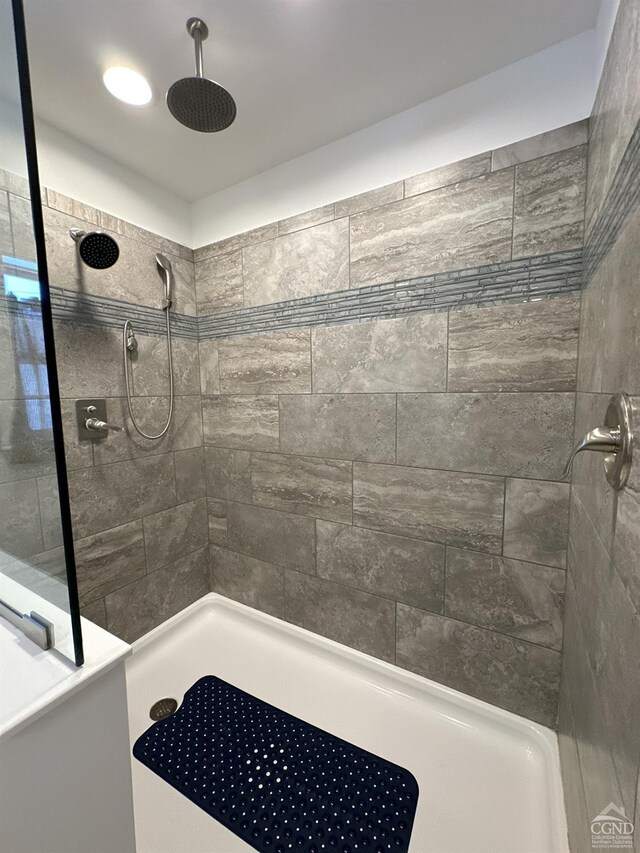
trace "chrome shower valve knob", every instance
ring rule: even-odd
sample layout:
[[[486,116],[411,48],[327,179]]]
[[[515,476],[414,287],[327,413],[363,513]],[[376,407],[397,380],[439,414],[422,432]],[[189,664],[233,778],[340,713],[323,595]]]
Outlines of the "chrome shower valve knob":
[[[123,431],[123,427],[111,424],[97,418],[93,417],[85,419],[85,429],[92,431],[101,431],[106,430],[119,432]]]

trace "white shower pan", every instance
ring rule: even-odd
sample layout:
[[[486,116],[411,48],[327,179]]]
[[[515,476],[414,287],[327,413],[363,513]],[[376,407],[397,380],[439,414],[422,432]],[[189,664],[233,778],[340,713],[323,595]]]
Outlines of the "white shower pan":
[[[185,692],[203,675],[214,675],[312,724],[411,771],[418,781],[420,793],[410,848],[411,853],[564,853],[568,849],[556,737],[552,730],[212,593],[135,642],[133,656],[126,662],[131,744],[150,726],[149,709],[159,698],[175,697],[180,703]],[[249,846],[132,757],[137,853],[247,853]]]

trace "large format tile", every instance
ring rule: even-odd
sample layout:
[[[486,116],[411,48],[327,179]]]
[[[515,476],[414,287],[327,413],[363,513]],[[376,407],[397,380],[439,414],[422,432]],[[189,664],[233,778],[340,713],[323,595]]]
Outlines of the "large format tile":
[[[226,547],[228,543],[227,518],[227,514],[229,502],[213,498],[207,498],[209,540],[210,544]]]
[[[243,304],[242,250],[238,250],[227,254],[220,255],[195,263],[195,286],[198,316],[203,316],[241,308]]]
[[[27,178],[13,172],[4,169],[0,169],[0,188],[4,189],[10,193],[28,199],[30,198],[30,186]],[[42,198],[46,199],[46,191],[44,187],[41,187],[40,190]]]
[[[70,499],[76,538],[83,538],[97,532],[109,529],[165,509],[175,504],[175,479],[173,457],[170,453],[73,471],[68,474]]]
[[[36,255],[31,203],[29,199],[23,198],[10,194],[9,199],[10,216],[13,239],[13,254],[19,258],[27,260],[36,261]]]
[[[204,450],[201,446],[190,449],[177,451],[174,454],[176,485],[176,497],[178,503],[185,503],[206,495],[205,464]]]
[[[202,548],[106,596],[105,600],[108,630],[127,642],[132,642],[206,594],[210,591],[208,548]]]
[[[228,548],[282,566],[309,573],[315,573],[315,523],[313,519],[260,507],[256,507],[238,503],[228,503],[225,514]]]
[[[223,394],[250,394],[305,393],[311,391],[311,365],[310,334],[307,330],[252,335],[221,340],[218,345],[220,382],[220,389]]]
[[[640,705],[640,616],[617,572],[613,572],[608,595],[601,598],[601,609],[596,618],[601,620],[605,653],[604,664],[598,675],[596,683],[599,701],[602,706],[602,721],[624,802],[631,811],[634,802],[640,762],[640,728],[638,724],[638,709]]]
[[[572,497],[578,498],[606,551],[610,554],[613,548],[613,539],[616,520],[616,507],[618,500],[618,494],[608,483],[604,475],[602,454],[593,452],[582,452],[577,455],[573,464],[572,479]],[[603,424],[609,400],[608,394],[589,394],[577,393],[574,442],[578,442],[588,432],[595,427]]]
[[[414,317],[321,327],[312,330],[313,370],[313,389],[315,393],[338,392],[379,392],[446,391],[447,329],[447,314],[428,314]]]
[[[510,260],[513,198],[513,173],[507,170],[495,173],[397,202],[375,210],[359,214],[351,218],[351,286],[375,284],[411,278],[436,272]]]
[[[8,196],[5,191],[0,191],[0,254],[13,256],[13,241]]]
[[[567,149],[586,144],[588,140],[588,119],[570,124],[524,139],[492,151],[492,171],[516,165]]]
[[[553,480],[560,478],[572,446],[574,395],[566,393],[550,394],[542,393],[450,394],[406,394],[398,396],[398,464],[519,477],[530,477]]]
[[[88,467],[93,465],[93,441],[81,441],[78,436],[75,407],[75,400],[61,399],[61,405],[62,423],[63,427],[65,448],[65,458],[67,470]]]
[[[81,605],[91,602],[144,576],[146,572],[144,541],[142,521],[138,520],[75,541],[74,546],[78,589]]]
[[[51,475],[37,479],[38,500],[42,531],[44,550],[50,550],[63,545],[63,539],[60,504],[57,476]]]
[[[97,214],[97,222],[101,227],[118,233],[131,238],[167,255],[173,255],[181,259],[193,262],[193,250],[183,245],[113,215],[99,210]],[[73,210],[78,203],[76,200],[71,199],[59,205],[52,203],[52,190],[47,190],[49,206],[57,206],[61,210],[85,218],[81,213],[74,214]],[[66,209],[70,200],[72,209]],[[57,202],[61,197],[57,193]]]
[[[354,463],[354,523],[362,527],[373,528],[396,534],[495,553],[499,553],[502,547],[503,481],[497,478],[476,477],[450,472],[401,467],[397,466]]]
[[[51,284],[87,294],[111,298],[134,304],[158,308],[162,306],[162,283],[158,275],[154,249],[119,233],[111,233],[120,248],[119,260],[113,267],[103,270],[91,269],[80,261],[74,242],[68,233],[70,229],[89,231],[97,230],[92,223],[49,208],[43,208],[47,253],[47,260]],[[195,299],[193,293],[193,264],[172,255],[171,260],[174,272],[175,296],[174,310],[195,316]]]
[[[263,226],[260,226],[249,231],[238,234],[198,248],[194,250],[194,261],[198,263],[209,258],[218,256],[222,254],[226,254],[239,249],[277,237],[277,221]]]
[[[202,418],[205,443],[232,448],[242,448],[269,451],[277,451],[279,447],[279,413],[277,396],[231,396],[222,395],[202,399]]]
[[[219,362],[218,340],[200,340],[199,345],[200,377],[200,382],[201,394],[204,396],[216,395],[220,393]]]
[[[248,247],[243,250],[244,268],[244,297],[246,306],[261,305],[346,289],[349,285],[349,228],[347,219],[341,219],[289,234],[270,241]]]
[[[0,490],[0,551],[12,556],[25,557],[42,552],[44,549],[38,504],[38,496],[36,479],[12,482],[3,484]],[[4,559],[0,553],[0,560]]]
[[[125,390],[122,356],[122,343],[120,330],[110,328],[88,328],[65,322],[54,322],[54,332],[57,364],[61,396],[69,398],[124,396]]]
[[[378,394],[314,395],[280,396],[280,433],[281,449],[283,453],[376,462],[395,462],[395,426],[396,402],[394,394]]]
[[[444,612],[448,616],[524,640],[557,649],[561,649],[565,574],[562,570],[470,551],[447,548],[445,608]]]
[[[81,604],[81,615],[85,618],[107,631],[107,624],[105,604],[104,599],[99,599],[88,604]]]
[[[192,502],[176,506],[144,518],[143,523],[147,569],[150,572],[176,560],[181,556],[201,548],[208,544],[208,522],[206,497]]]
[[[580,301],[575,298],[568,298],[451,312],[449,318],[448,391],[574,391],[576,383]]]
[[[257,453],[253,453],[251,463],[253,500],[256,504],[297,514],[341,522],[350,523],[352,516],[352,463],[346,461]]]
[[[617,16],[590,123],[590,133],[587,212],[587,234],[591,230],[602,208],[622,158],[640,117],[640,62],[638,58],[638,45],[640,41],[640,8],[635,0],[625,0],[619,3]]]
[[[574,734],[578,748],[588,814],[591,819],[602,810],[604,804],[612,801],[627,807],[622,798],[610,749],[608,728],[603,716],[603,704],[596,688],[596,683],[587,652],[581,621],[576,606],[576,598],[569,573],[568,578],[563,652],[562,693],[569,695],[572,705]]]
[[[58,211],[97,225],[102,227],[101,215],[100,211],[81,201],[67,196],[48,187],[46,194],[46,205]]]
[[[40,431],[30,430],[28,422],[28,412],[22,400],[0,400],[0,447],[4,448],[0,456],[0,483],[35,478],[53,474],[56,469],[52,433],[50,429]],[[92,464],[91,450],[89,450],[89,464]]]
[[[584,285],[581,295],[581,307],[578,366],[577,373],[577,388],[579,392],[600,392],[603,388],[603,377],[606,366],[603,358],[607,334],[606,329],[609,299],[616,299],[616,288],[609,288],[613,274],[612,266],[616,252],[615,246],[603,259],[590,281]]]
[[[333,203],[291,216],[278,222],[278,235],[280,236],[327,222],[334,219],[334,204]]]
[[[566,683],[563,679],[561,684],[558,719],[558,745],[570,849],[571,853],[581,853],[591,846],[590,818],[587,813],[586,803],[573,720]]]
[[[640,467],[637,463],[632,466],[627,486],[618,494],[617,503],[615,541],[613,551],[614,563],[619,574],[628,591],[630,598],[638,612],[640,612],[640,571],[638,571],[638,555],[640,551]],[[633,408],[632,415],[635,423],[640,423],[640,401],[636,398],[632,398]]]
[[[395,653],[395,602],[314,577],[285,570],[285,595],[284,616],[286,620],[321,635],[384,660],[393,662]]]
[[[442,613],[444,584],[444,546],[365,529],[317,520],[316,524],[317,530],[317,572],[320,577],[390,599],[412,604],[426,610]]]
[[[566,483],[548,482],[523,479],[506,479],[505,510],[504,555],[510,557],[565,569],[566,561],[569,515],[569,499],[570,485]]]
[[[483,700],[549,726],[555,724],[561,658],[559,652],[524,642],[477,627],[399,604],[398,611],[396,662],[401,666]]]
[[[578,248],[583,245],[586,171],[586,145],[549,155],[518,166],[516,170],[513,248],[513,257],[526,257]]]
[[[597,681],[598,694],[603,706],[602,717],[624,803],[631,809],[635,796],[640,760],[640,728],[638,724],[638,709],[640,705],[640,617],[618,575],[614,571],[609,594],[603,602],[602,611],[599,615],[603,625],[603,637],[606,650],[605,662]],[[619,689],[624,684],[624,690]]]
[[[18,400],[0,400],[0,447],[4,448],[0,455],[0,483],[30,479],[53,474],[56,470],[53,441],[51,430],[33,431],[28,426],[28,412],[23,402]],[[92,464],[92,455],[89,447],[88,464]]]
[[[487,174],[491,169],[491,152],[487,152],[469,157],[405,179],[404,184],[406,197],[412,196]]]
[[[0,399],[7,401],[14,401],[22,396],[16,369],[17,359],[16,347],[14,343],[17,324],[17,318],[3,310],[0,314],[0,356],[5,367],[0,373]]]
[[[602,294],[601,309],[595,319],[602,331],[594,342],[602,347],[596,354],[601,373],[601,387],[592,387],[585,390],[599,390],[613,394],[620,389],[629,394],[640,395],[640,301],[638,297],[638,270],[640,266],[640,205],[628,221],[623,232],[599,270],[597,276],[602,282]]]
[[[344,216],[350,216],[368,209],[374,208],[403,198],[403,182],[400,181],[361,193],[339,201],[335,203],[335,215],[336,219]]]
[[[213,591],[249,606],[281,618],[283,614],[283,569],[264,561],[211,545],[211,567]]]
[[[610,598],[614,572],[610,555],[605,549],[599,536],[573,489],[571,497],[570,526],[567,565],[572,588],[575,599],[574,605],[579,614],[584,636],[581,645],[589,661],[594,674],[600,672],[605,663],[606,653],[606,645],[604,641],[603,621],[604,599],[603,591],[606,590],[606,599]]]
[[[200,396],[175,397],[172,420],[166,433],[161,439],[154,440],[141,437],[133,426],[125,398],[107,398],[107,418],[110,423],[123,427],[122,432],[110,432],[106,438],[92,440],[95,465],[101,465],[173,451],[195,448],[202,445],[202,420]],[[131,402],[136,421],[141,429],[151,435],[158,435],[166,426],[170,405],[170,397],[133,397]]]
[[[205,454],[207,496],[227,500],[234,500],[251,503],[251,466],[250,455],[248,451],[211,447],[205,447]]]
[[[169,378],[168,349],[166,337],[138,335],[138,349],[133,359],[129,359],[129,368],[133,392],[137,396],[147,395],[158,396],[165,396],[169,394],[170,383]],[[197,342],[173,337],[172,344],[173,379],[174,394],[183,396],[200,394],[199,358]]]

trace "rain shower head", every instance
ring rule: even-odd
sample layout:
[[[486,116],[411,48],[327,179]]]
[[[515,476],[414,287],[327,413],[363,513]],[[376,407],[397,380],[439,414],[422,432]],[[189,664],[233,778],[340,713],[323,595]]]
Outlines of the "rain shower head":
[[[202,43],[208,36],[208,28],[200,18],[189,18],[187,22],[187,30],[195,41],[196,76],[183,78],[177,81],[168,89],[166,98],[168,107],[175,119],[190,129],[200,132],[217,132],[225,129],[232,124],[236,116],[236,104],[230,93],[217,83],[204,77],[202,51]]]
[[[86,265],[94,269],[105,269],[114,265],[119,257],[119,247],[114,238],[104,232],[84,232],[73,228],[69,233],[76,243],[79,256]]]

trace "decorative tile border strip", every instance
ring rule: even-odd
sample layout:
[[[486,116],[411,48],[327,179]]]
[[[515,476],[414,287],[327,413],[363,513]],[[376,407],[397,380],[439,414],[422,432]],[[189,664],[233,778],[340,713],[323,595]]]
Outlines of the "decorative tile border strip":
[[[587,240],[584,255],[584,284],[587,285],[608,253],[616,242],[631,215],[640,203],[640,122],[638,122],[616,173],[604,204]]]
[[[481,307],[516,301],[523,302],[555,297],[580,294],[582,278],[582,248],[542,256],[437,274],[409,280],[389,283],[226,312],[199,318],[198,324],[200,340],[244,335],[276,330],[348,323],[422,313],[432,313],[467,307]]]
[[[130,319],[137,331],[143,334],[161,336],[166,333],[166,323],[164,310],[134,304],[119,300],[80,293],[56,287],[51,287],[52,312],[54,320],[88,328],[95,327],[121,328],[126,318]],[[198,337],[198,318],[172,312],[171,317],[172,333],[178,337],[194,340]]]
[[[198,318],[172,312],[172,330],[176,337],[193,340],[238,336],[270,331],[357,322],[415,314],[440,312],[468,307],[480,307],[512,302],[523,302],[580,293],[582,276],[582,249],[431,275],[414,279],[371,286],[242,309]],[[125,319],[130,319],[139,333],[163,337],[166,331],[164,310],[56,287],[51,287],[53,320],[88,328],[104,327],[120,329]],[[32,310],[37,306],[0,295],[0,312],[11,313]]]

